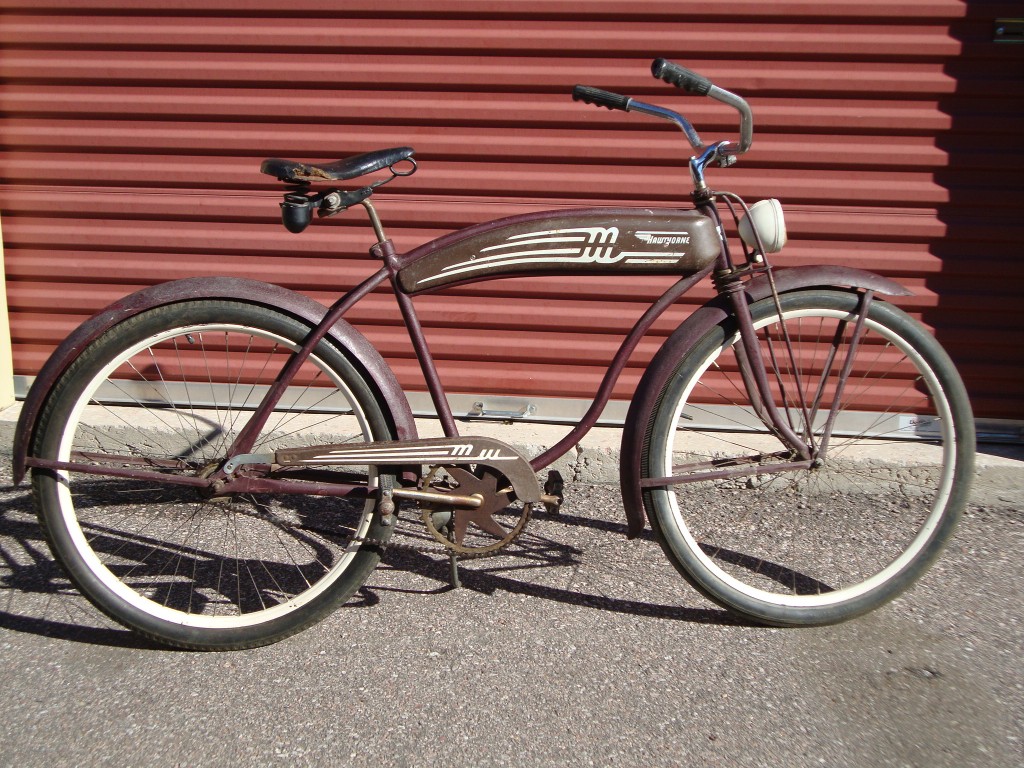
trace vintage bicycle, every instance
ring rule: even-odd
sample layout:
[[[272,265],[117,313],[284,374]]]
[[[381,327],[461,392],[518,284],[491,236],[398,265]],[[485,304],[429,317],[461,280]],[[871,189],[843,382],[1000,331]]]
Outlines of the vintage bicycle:
[[[521,534],[536,504],[555,512],[561,500],[557,473],[542,485],[537,475],[580,441],[595,424],[627,360],[660,315],[698,282],[710,278],[717,295],[682,322],[650,362],[630,404],[621,444],[621,490],[629,536],[638,536],[649,521],[666,555],[697,590],[749,620],[786,627],[848,620],[890,600],[923,574],[952,532],[970,491],[975,443],[971,410],[962,382],[948,357],[924,327],[882,297],[910,293],[891,279],[847,266],[772,267],[769,260],[787,241],[782,207],[772,198],[753,204],[707,185],[706,170],[733,165],[751,146],[754,125],[747,101],[674,63],[658,58],[651,67],[656,78],[737,109],[740,141],[705,143],[687,119],[675,111],[590,87],[576,86],[574,100],[667,120],[680,128],[696,154],[689,161],[694,206],[691,210],[601,207],[532,213],[469,227],[402,253],[395,251],[371,200],[375,188],[416,171],[412,148],[391,148],[318,165],[269,158],[261,170],[285,183],[282,223],[298,234],[313,220],[361,205],[377,237],[370,250],[382,266],[329,307],[279,286],[231,277],[186,279],[149,287],[118,301],[74,330],[43,367],[24,402],[15,438],[15,481],[31,470],[34,499],[50,547],[76,587],[111,618],[161,643],[193,649],[237,649],[277,641],[313,624],[353,596],[377,565],[400,516],[410,511],[451,561],[500,552]],[[587,414],[559,443],[532,459],[495,438],[461,435],[415,310],[413,297],[472,282],[527,275],[557,279],[584,274],[626,280],[632,275],[674,275],[679,278],[638,320],[611,361]],[[407,397],[383,357],[343,318],[353,305],[382,285],[392,288],[445,437],[420,440]],[[737,223],[742,256],[732,251],[721,213]],[[373,174],[373,182],[345,191],[337,184]]]

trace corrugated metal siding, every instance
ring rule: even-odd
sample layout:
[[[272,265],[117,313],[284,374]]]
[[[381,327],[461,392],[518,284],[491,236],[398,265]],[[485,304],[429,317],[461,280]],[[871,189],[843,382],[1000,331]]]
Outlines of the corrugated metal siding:
[[[964,372],[978,416],[1022,419],[1021,225],[1024,46],[992,44],[992,19],[1014,15],[1014,4],[913,0],[909,2],[637,2],[534,0],[465,3],[445,0],[381,3],[351,0],[338,12],[310,0],[246,2],[184,0],[168,11],[161,0],[35,0],[30,4],[4,0],[0,31],[4,121],[0,192],[16,374],[32,376],[61,337],[92,312],[138,286],[189,275],[234,274],[278,282],[328,302],[377,266],[365,253],[373,238],[359,211],[316,224],[297,237],[278,224],[276,187],[257,172],[263,156],[332,159],[384,146],[416,146],[421,171],[378,192],[379,209],[400,251],[464,225],[539,208],[593,203],[671,205],[686,201],[685,144],[671,127],[642,118],[571,103],[567,93],[577,81],[618,90],[682,109],[708,139],[734,130],[734,112],[707,100],[684,96],[647,75],[652,56],[672,57],[749,98],[755,113],[755,149],[736,168],[714,174],[715,184],[752,198],[777,196],[786,204],[792,242],[777,262],[851,264],[894,276],[916,291],[903,305],[933,328]],[[610,285],[607,279],[521,279],[480,284],[417,300],[446,385],[454,392],[590,398],[621,337],[668,280],[651,278]],[[392,299],[380,293],[358,306],[351,319],[383,350],[407,388],[424,389]],[[614,395],[626,400],[662,339],[711,289],[705,285],[661,321],[634,356]]]

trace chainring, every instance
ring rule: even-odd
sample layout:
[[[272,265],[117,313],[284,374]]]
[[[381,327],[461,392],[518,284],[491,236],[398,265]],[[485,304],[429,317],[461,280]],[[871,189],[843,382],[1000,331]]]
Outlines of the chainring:
[[[429,503],[423,505],[422,520],[428,532],[447,549],[465,557],[479,557],[495,553],[512,543],[525,529],[531,515],[532,505],[516,500],[511,486],[505,477],[489,467],[478,465],[475,472],[464,467],[452,466],[434,467],[424,478],[422,488],[466,496],[478,496],[482,503],[477,508],[459,507]]]

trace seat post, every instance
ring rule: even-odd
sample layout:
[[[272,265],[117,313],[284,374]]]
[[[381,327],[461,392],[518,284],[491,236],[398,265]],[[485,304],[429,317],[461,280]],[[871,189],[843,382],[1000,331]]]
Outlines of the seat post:
[[[378,243],[384,243],[387,239],[386,235],[379,217],[369,198],[361,200],[361,204],[366,210],[377,237]]]

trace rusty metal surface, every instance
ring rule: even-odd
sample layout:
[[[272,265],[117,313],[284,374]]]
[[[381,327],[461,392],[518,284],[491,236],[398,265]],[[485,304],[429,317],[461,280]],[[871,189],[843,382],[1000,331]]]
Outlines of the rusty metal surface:
[[[408,264],[399,272],[399,284],[411,295],[454,284],[504,277],[547,274],[552,283],[585,275],[627,278],[638,275],[689,275],[710,265],[719,256],[721,244],[712,220],[699,213],[673,210],[599,209],[563,209],[555,212],[511,217],[464,230],[429,243],[408,253]]]
[[[915,296],[897,302],[936,331],[963,371],[979,415],[1024,419],[1017,393],[1024,369],[1019,298],[1024,269],[1019,259],[1020,135],[1024,130],[1021,50],[991,44],[991,19],[1014,14],[1012,3],[975,5],[945,0],[762,3],[728,0],[696,13],[667,1],[569,3],[527,0],[474,7],[448,0],[381,4],[359,0],[336,10],[308,0],[292,3],[185,0],[169,11],[157,0],[0,0],[0,77],[4,81],[0,196],[16,372],[33,376],[57,342],[90,313],[138,287],[192,275],[228,274],[279,283],[325,302],[374,271],[371,231],[355,210],[293,236],[279,226],[276,186],[258,173],[260,159],[276,155],[323,162],[387,146],[413,145],[422,170],[377,195],[378,208],[400,252],[461,227],[505,216],[585,205],[669,207],[686,203],[685,145],[673,131],[635,116],[588,109],[567,98],[577,81],[623,91],[684,111],[707,137],[732,135],[733,115],[718,104],[681,95],[648,76],[646,65],[655,54],[677,59],[749,98],[755,114],[755,146],[736,168],[711,175],[713,183],[751,197],[779,196],[786,207],[791,243],[775,261],[785,266],[819,263],[868,269],[908,284]],[[640,277],[621,282],[583,276],[563,281],[519,278],[462,287],[416,300],[444,382],[457,393],[505,393],[509,381],[535,395],[589,398],[623,334],[670,278]],[[392,299],[374,293],[351,317],[413,390],[424,386]],[[614,397],[628,400],[641,370],[673,327],[712,293],[703,285],[657,323],[625,371]],[[535,344],[519,339],[525,330],[538,333]]]

